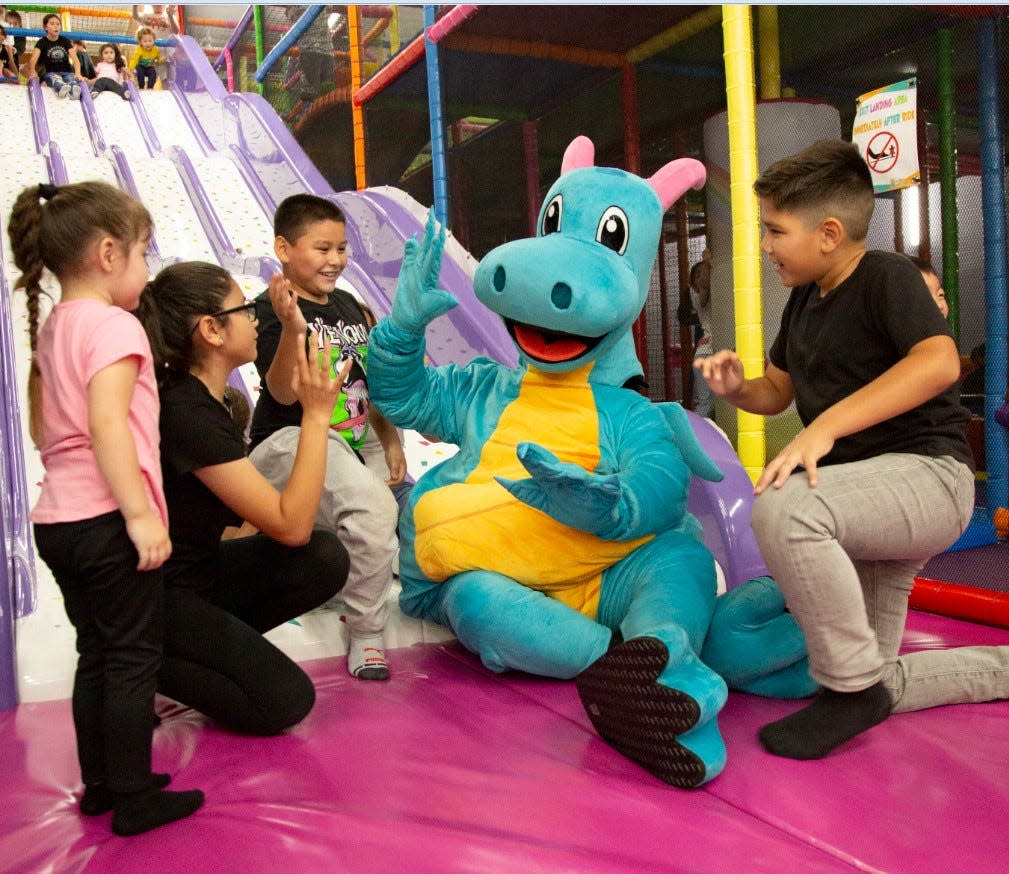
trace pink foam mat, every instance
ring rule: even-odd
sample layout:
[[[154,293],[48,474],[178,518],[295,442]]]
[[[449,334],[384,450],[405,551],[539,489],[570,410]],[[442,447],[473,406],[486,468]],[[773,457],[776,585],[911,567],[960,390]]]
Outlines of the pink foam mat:
[[[26,704],[0,715],[0,772],[5,798],[0,808],[0,870],[7,872],[309,872],[657,872],[1004,871],[1009,863],[1006,805],[1009,782],[1009,702],[959,706],[895,716],[820,762],[797,762],[773,757],[759,748],[756,729],[798,705],[733,693],[720,718],[729,756],[725,773],[697,791],[671,789],[610,749],[592,730],[572,683],[490,673],[456,644],[424,644],[392,652],[393,680],[371,684],[348,678],[342,657],[307,663],[319,691],[316,707],[303,723],[279,738],[250,738],[224,733],[193,712],[162,702],[163,723],[155,732],[155,769],[171,772],[175,788],[203,788],[208,802],[195,816],[129,840],[112,836],[107,817],[81,818],[75,804],[80,789],[68,701]],[[978,643],[1009,644],[1009,631],[913,613],[905,643],[912,648]]]

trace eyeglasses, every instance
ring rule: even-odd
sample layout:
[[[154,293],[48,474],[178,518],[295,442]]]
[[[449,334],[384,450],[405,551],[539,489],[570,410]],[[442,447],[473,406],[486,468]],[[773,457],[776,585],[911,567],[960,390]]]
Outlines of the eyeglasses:
[[[239,306],[230,308],[213,313],[208,314],[210,318],[220,319],[226,316],[244,311],[250,322],[256,322],[257,318],[255,301],[249,301]],[[193,327],[191,334],[195,332],[199,324],[199,320]]]

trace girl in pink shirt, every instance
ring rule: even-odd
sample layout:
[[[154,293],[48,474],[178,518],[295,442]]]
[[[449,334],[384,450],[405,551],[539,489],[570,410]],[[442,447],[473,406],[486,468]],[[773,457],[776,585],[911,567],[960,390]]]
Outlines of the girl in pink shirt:
[[[28,393],[31,437],[41,453],[45,471],[40,497],[31,514],[37,548],[61,589],[68,617],[77,631],[78,663],[75,676],[72,706],[84,791],[79,807],[86,816],[113,811],[112,830],[120,835],[134,835],[189,815],[203,803],[202,791],[164,792],[170,777],[150,772],[155,682],[162,661],[164,596],[162,564],[172,552],[159,458],[159,403],[150,347],[143,328],[132,314],[149,277],[145,257],[153,227],[147,209],[118,190],[100,181],[58,187],[45,184],[24,189],[14,204],[8,227],[15,263],[23,273],[16,286],[25,288],[32,359]],[[40,277],[46,266],[60,281],[61,298],[39,330]]]
[[[130,95],[125,87],[126,81],[130,74],[128,67],[117,46],[111,43],[107,43],[102,45],[99,51],[99,60],[95,67],[95,78],[86,80],[91,86],[90,90],[93,97],[105,91],[110,91],[118,95],[125,100],[130,99]]]

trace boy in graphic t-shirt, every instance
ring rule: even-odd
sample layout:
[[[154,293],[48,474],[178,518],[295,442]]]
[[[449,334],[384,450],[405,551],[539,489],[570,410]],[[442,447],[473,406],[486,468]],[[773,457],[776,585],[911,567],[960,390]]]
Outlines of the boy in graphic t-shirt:
[[[289,385],[298,351],[297,338],[306,325],[331,338],[334,365],[350,357],[354,362],[332,416],[325,483],[316,523],[338,534],[351,556],[350,573],[340,596],[346,605],[350,640],[347,670],[358,679],[383,680],[390,676],[384,653],[383,631],[387,615],[386,601],[392,582],[392,564],[398,549],[396,530],[398,506],[390,488],[403,482],[407,470],[397,430],[371,407],[366,378],[368,325],[364,312],[352,295],[335,286],[347,262],[345,217],[332,201],[302,193],[283,200],[274,218],[275,251],[283,267],[283,277],[256,299],[259,325],[257,364],[263,387],[252,418],[250,460],[274,485],[281,486],[288,478],[296,453],[301,412]],[[359,451],[372,426],[381,441],[390,476],[388,480],[367,467]]]

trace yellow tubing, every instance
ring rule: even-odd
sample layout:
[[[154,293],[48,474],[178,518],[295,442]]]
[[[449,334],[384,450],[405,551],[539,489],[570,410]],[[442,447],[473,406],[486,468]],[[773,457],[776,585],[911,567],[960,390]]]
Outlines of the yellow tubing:
[[[718,23],[722,15],[721,6],[711,6],[682,21],[665,31],[629,50],[625,57],[625,63],[632,64],[638,63],[662,51],[676,43],[684,40]]]
[[[776,99],[781,98],[780,52],[778,18],[778,10],[776,6],[765,5],[758,7],[758,28],[760,79],[759,83],[761,100]]]
[[[763,373],[764,359],[761,296],[759,205],[752,188],[757,176],[756,112],[754,82],[754,59],[750,5],[727,5],[722,6],[724,53],[726,77],[731,212],[732,216],[732,257],[736,329],[736,349],[742,361],[746,378],[753,378]],[[744,467],[755,482],[766,461],[765,417],[738,410],[737,451]]]

